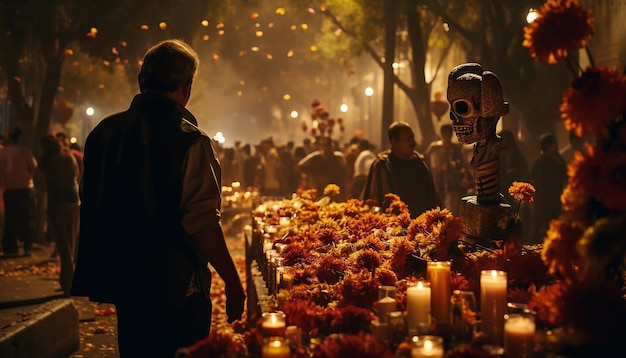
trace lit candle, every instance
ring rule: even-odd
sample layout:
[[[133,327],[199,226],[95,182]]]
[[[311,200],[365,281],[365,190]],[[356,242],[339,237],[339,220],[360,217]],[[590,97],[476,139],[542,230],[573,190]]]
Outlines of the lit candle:
[[[280,282],[280,287],[284,289],[289,289],[293,287],[294,281],[293,271],[292,267],[288,266],[283,266],[282,276]]]
[[[284,338],[280,337],[272,337],[266,339],[266,343],[262,346],[262,358],[290,358],[291,354],[290,347],[288,343]]]
[[[283,337],[285,333],[286,328],[286,324],[285,315],[283,312],[267,312],[262,314],[262,332],[264,337]]]
[[[411,352],[411,358],[443,358],[444,356],[443,341],[442,337],[434,336],[417,336],[413,338],[413,346]]]
[[[290,225],[290,221],[289,217],[280,217],[279,222],[279,226],[284,227],[288,227]]]
[[[407,287],[407,323],[409,332],[424,332],[428,331],[430,324],[431,298],[431,288],[429,282],[423,281],[418,281],[416,285]]]
[[[273,225],[269,225],[267,228],[267,233],[271,235],[277,233],[277,228]]]
[[[432,291],[431,300],[431,314],[436,320],[436,324],[445,323],[449,323],[451,318],[451,262],[447,261],[441,262],[431,262],[433,261],[427,263],[427,277],[430,282]]]
[[[488,343],[496,347],[503,347],[504,314],[506,314],[507,302],[507,273],[503,271],[489,270],[483,270],[481,273],[480,283],[481,297],[481,321],[482,330],[487,336]]]
[[[505,316],[505,321],[504,326],[505,336],[504,340],[505,344],[505,353],[507,358],[528,358],[534,356],[534,348],[535,324],[533,316],[529,314],[510,314]]]

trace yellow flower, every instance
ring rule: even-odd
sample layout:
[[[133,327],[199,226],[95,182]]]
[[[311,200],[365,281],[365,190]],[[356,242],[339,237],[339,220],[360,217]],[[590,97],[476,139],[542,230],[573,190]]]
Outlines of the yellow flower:
[[[323,195],[332,197],[340,194],[340,188],[338,185],[334,184],[328,184],[324,189]]]

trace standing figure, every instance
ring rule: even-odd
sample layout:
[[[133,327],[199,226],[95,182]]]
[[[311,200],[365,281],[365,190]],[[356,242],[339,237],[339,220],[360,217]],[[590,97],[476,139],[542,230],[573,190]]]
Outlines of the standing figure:
[[[464,162],[462,152],[462,145],[452,142],[453,129],[451,123],[441,125],[440,129],[441,139],[433,142],[428,146],[425,155],[428,164],[432,174],[435,186],[444,206],[457,216],[459,212],[459,204],[462,195],[461,190],[461,183],[463,176]]]
[[[211,281],[210,264],[225,282],[226,310],[229,322],[239,319],[243,312],[245,295],[239,276],[226,244],[220,222],[221,192],[221,169],[209,137],[197,127],[197,120],[186,108],[199,62],[197,53],[185,42],[174,39],[161,42],[148,50],[144,57],[138,78],[140,93],[134,97],[128,110],[104,118],[88,136],[84,149],[84,169],[80,187],[80,237],[72,295],[87,296],[93,301],[115,304],[118,318],[118,342],[121,357],[173,357],[178,348],[189,346],[208,335],[210,329],[212,308],[209,294]]]
[[[532,230],[529,238],[532,244],[539,243],[543,241],[551,220],[557,218],[562,211],[560,196],[567,182],[567,163],[559,153],[559,148],[557,138],[553,134],[545,133],[540,136],[540,155],[532,162],[530,174],[530,180],[536,191],[534,199],[533,211]]]
[[[391,148],[379,154],[371,166],[369,172],[363,195],[363,200],[370,199],[375,199],[382,208],[386,209],[390,203],[385,201],[385,194],[392,193],[398,195],[402,201],[408,205],[411,217],[415,218],[425,211],[429,210],[441,205],[440,199],[435,189],[431,173],[421,154],[415,150],[416,145],[413,130],[406,122],[393,122],[388,129],[388,136]]]
[[[45,186],[47,195],[47,216],[48,227],[54,240],[60,261],[60,270],[59,281],[64,294],[69,297],[71,289],[75,258],[75,249],[77,241],[79,218],[79,201],[78,188],[79,166],[74,156],[63,148],[62,140],[52,135],[47,135],[41,139],[42,156],[39,162],[39,169],[43,175],[43,182]]]
[[[334,184],[339,186],[341,191],[337,200],[341,201],[345,196],[346,164],[343,153],[334,149],[333,141],[330,137],[318,136],[316,142],[318,149],[310,153],[298,162],[298,169],[308,178],[309,188],[316,189],[319,196],[323,195],[325,187],[330,184]]]
[[[372,152],[370,142],[366,139],[360,139],[358,143],[359,152],[354,163],[354,178],[351,196],[353,198],[361,198],[366,184],[370,168],[377,156]]]
[[[0,185],[3,189],[3,196],[5,211],[5,221],[4,232],[2,240],[4,255],[11,257],[18,256],[18,240],[23,241],[23,254],[28,257],[33,244],[35,209],[35,191],[33,178],[37,167],[37,162],[30,149],[20,144],[22,132],[18,126],[6,130],[6,142],[0,153]]]

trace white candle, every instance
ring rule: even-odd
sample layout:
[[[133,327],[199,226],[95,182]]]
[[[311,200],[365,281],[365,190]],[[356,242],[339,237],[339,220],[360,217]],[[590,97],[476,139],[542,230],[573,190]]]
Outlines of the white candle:
[[[279,226],[284,227],[288,227],[290,224],[290,219],[287,217],[280,217],[279,222]]]
[[[451,264],[448,260],[443,262],[427,262],[427,277],[430,282],[432,291],[431,300],[431,314],[436,320],[436,324],[445,323],[449,323],[451,318]]]
[[[424,281],[418,281],[416,285],[407,287],[407,321],[409,332],[423,332],[427,331],[430,325],[431,297],[431,289],[429,283]]]
[[[481,297],[481,322],[482,330],[487,336],[488,343],[499,348],[503,346],[504,315],[506,314],[507,300],[507,273],[503,271],[489,270],[483,270],[481,273],[480,283]]]
[[[285,333],[286,327],[286,323],[284,313],[278,312],[272,312],[270,313],[264,313],[263,316],[262,327],[261,325],[263,336],[266,337],[283,337]]]
[[[536,327],[533,317],[528,314],[512,314],[505,316],[505,325],[504,326],[505,334],[504,343],[505,341],[505,353],[507,358],[526,358],[533,357],[534,353],[534,339]]]
[[[379,321],[385,323],[388,321],[388,313],[392,312],[396,310],[396,299],[391,297],[386,296],[384,297],[378,301],[378,307]]]
[[[418,336],[414,337],[413,346],[411,353],[412,358],[444,358],[443,340],[441,337],[433,336]]]

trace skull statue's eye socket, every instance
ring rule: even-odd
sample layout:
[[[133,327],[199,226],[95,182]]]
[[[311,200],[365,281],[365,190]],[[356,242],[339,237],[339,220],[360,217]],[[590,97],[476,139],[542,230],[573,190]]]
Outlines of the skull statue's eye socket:
[[[472,103],[464,99],[459,99],[454,102],[452,106],[455,113],[460,117],[470,117],[474,112],[474,107]]]

